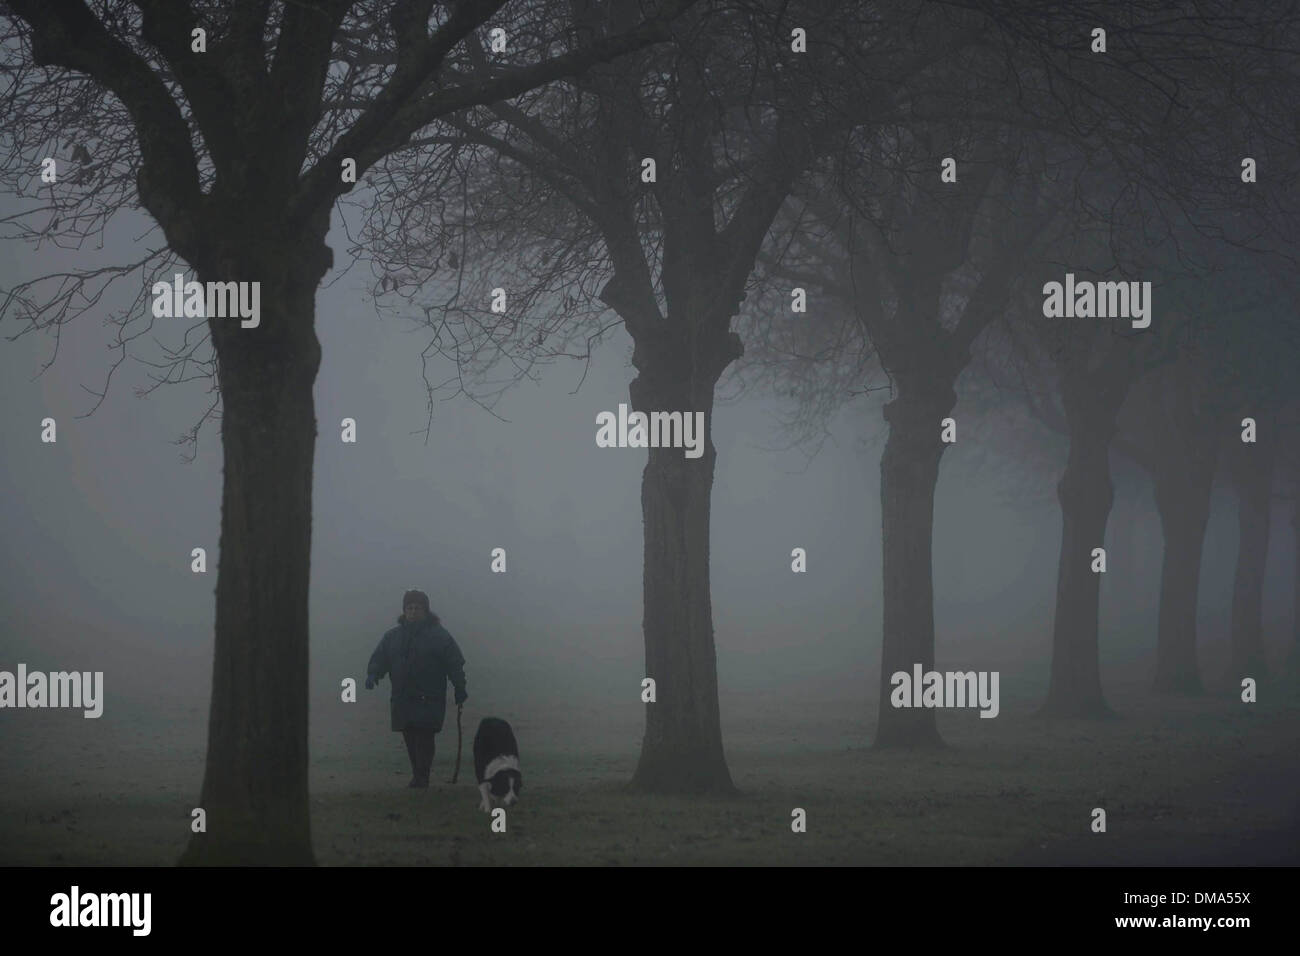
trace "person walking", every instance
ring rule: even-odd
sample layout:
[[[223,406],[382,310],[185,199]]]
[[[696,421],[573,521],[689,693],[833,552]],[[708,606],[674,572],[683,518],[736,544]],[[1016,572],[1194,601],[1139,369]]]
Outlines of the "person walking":
[[[446,685],[449,680],[455,689],[454,702],[460,707],[467,699],[464,657],[457,643],[442,625],[439,616],[431,611],[428,596],[420,590],[408,590],[403,597],[403,611],[396,626],[384,634],[369,661],[365,687],[372,690],[385,675],[391,675],[391,730],[402,733],[412,768],[411,788],[427,788],[435,750],[435,735],[441,730],[446,711]]]

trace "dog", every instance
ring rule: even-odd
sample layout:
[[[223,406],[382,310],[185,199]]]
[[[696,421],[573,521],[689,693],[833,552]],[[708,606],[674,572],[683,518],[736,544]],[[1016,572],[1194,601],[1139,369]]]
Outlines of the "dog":
[[[516,739],[509,723],[499,718],[488,717],[482,719],[476,733],[473,746],[476,775],[481,796],[479,808],[485,812],[491,812],[494,804],[511,806],[518,801],[522,783]]]

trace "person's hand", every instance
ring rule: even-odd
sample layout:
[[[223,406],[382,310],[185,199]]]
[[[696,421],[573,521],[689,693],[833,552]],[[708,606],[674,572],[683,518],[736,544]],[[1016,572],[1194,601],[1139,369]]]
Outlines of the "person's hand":
[[[366,689],[373,689],[376,685],[376,679],[372,676],[368,675],[366,679],[365,684]]]
[[[462,705],[467,700],[468,696],[467,692],[463,690],[456,690],[455,695],[455,702],[458,706]]]

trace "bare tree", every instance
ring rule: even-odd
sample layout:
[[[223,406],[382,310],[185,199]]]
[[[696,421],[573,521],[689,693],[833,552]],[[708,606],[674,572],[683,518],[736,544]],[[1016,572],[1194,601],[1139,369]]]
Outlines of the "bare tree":
[[[442,75],[448,56],[506,6],[505,0],[370,2],[339,0],[200,2],[180,0],[86,3],[81,0],[6,0],[11,78],[5,127],[33,124],[81,144],[100,127],[92,106],[107,101],[85,84],[74,85],[87,106],[65,114],[57,105],[69,71],[113,95],[113,155],[133,167],[138,199],[160,227],[168,249],[193,267],[200,282],[260,282],[261,318],[254,328],[206,315],[221,397],[224,462],[214,670],[207,762],[200,801],[212,824],[211,832],[192,836],[183,863],[312,863],[307,787],[308,592],[315,420],[312,390],[321,355],[314,327],[314,290],[333,262],[326,240],[334,200],[352,189],[345,167],[363,172],[437,119],[474,105],[504,100],[668,37],[666,24],[693,0],[665,0],[646,20],[629,19],[627,30],[584,44],[557,35],[531,60],[475,77]],[[75,153],[86,176],[94,165]]]
[[[943,423],[957,403],[956,385],[978,336],[1006,307],[1029,249],[1053,220],[1054,208],[1041,196],[1046,156],[1032,147],[1022,129],[959,118],[981,104],[994,108],[1006,91],[1005,63],[987,53],[988,25],[974,18],[927,22],[929,48],[943,47],[948,36],[973,37],[974,43],[953,50],[901,93],[889,123],[864,121],[829,173],[831,189],[812,187],[800,196],[804,228],[791,231],[790,247],[771,267],[774,274],[829,298],[855,316],[856,338],[842,338],[855,358],[870,354],[888,377],[892,398],[883,408],[889,431],[881,461],[883,574],[883,636],[877,747],[941,745],[932,709],[894,707],[891,700],[893,674],[935,665],[931,550],[934,497],[944,443]],[[956,183],[941,177],[944,156],[960,157]],[[921,103],[928,119],[909,119]]]
[[[834,77],[854,67],[841,44],[846,30],[862,37],[880,30],[850,3],[813,4],[734,0],[702,6],[675,21],[673,42],[517,101],[477,110],[450,124],[470,143],[483,148],[479,167],[454,174],[448,166],[388,170],[394,195],[410,197],[400,230],[372,221],[366,241],[380,262],[426,263],[426,272],[445,262],[444,299],[426,307],[437,334],[430,348],[451,356],[476,385],[458,376],[453,388],[496,389],[487,369],[501,366],[511,378],[565,355],[584,359],[609,325],[600,313],[612,309],[634,342],[630,406],[633,411],[703,415],[702,455],[688,459],[680,448],[649,447],[641,497],[645,528],[643,589],[646,674],[657,682],[657,699],[646,708],[646,734],[632,785],[652,792],[731,792],[733,786],[723,751],[710,592],[709,513],[716,454],[711,436],[715,389],[723,373],[742,353],[741,339],[731,329],[769,226],[794,184],[841,125]],[[581,37],[616,28],[636,16],[634,2],[558,4],[566,26]],[[461,207],[430,209],[418,185],[441,171],[464,183]],[[791,51],[794,28],[805,30],[818,59]],[[490,313],[491,290],[510,290],[509,315]],[[464,68],[472,77],[486,68],[488,56],[472,49]]]
[[[1295,142],[1282,87],[1295,91],[1296,12],[1275,16],[1215,2],[1188,11],[1154,0],[1128,6],[1121,25],[1103,3],[1072,4],[1068,9],[1009,2],[953,4],[973,11],[962,27],[980,38],[975,50],[953,62],[959,69],[926,87],[905,89],[905,134],[918,140],[916,169],[907,169],[893,205],[841,188],[840,196],[881,234],[909,237],[902,245],[881,242],[873,249],[844,237],[801,276],[787,267],[784,274],[826,288],[858,311],[861,326],[899,395],[885,408],[891,434],[881,466],[885,557],[883,691],[893,669],[934,660],[929,555],[934,477],[941,452],[938,422],[956,403],[952,386],[989,314],[1006,309],[1008,289],[1048,263],[1030,259],[1026,240],[1043,227],[1032,222],[996,242],[968,244],[969,226],[958,210],[926,215],[920,203],[939,186],[919,158],[978,154],[968,144],[1010,142],[1010,130],[1022,136],[1020,157],[1040,157],[1037,176],[1023,179],[1044,194],[1038,200],[1012,199],[1012,207],[1067,210],[1056,240],[1036,242],[1038,257],[1076,232],[1099,234],[1108,254],[1097,266],[1129,274],[1162,247],[1175,258],[1179,233],[1205,234],[1242,247],[1279,234],[1295,208],[1284,187],[1295,168]],[[1049,713],[1099,713],[1105,710],[1097,674],[1097,583],[1087,559],[1102,539],[1112,496],[1107,455],[1116,414],[1130,385],[1169,345],[1138,347],[1103,330],[1092,329],[1055,348],[1072,444],[1060,491],[1065,523]],[[879,743],[937,744],[932,714],[892,708],[882,692]],[[891,168],[888,138],[867,139],[878,152],[861,145],[841,162],[841,183],[871,182]],[[1277,175],[1264,190],[1241,189],[1240,142],[1258,143]],[[940,316],[937,280],[952,269],[947,292],[970,295],[964,317]],[[977,173],[951,186],[972,209],[986,183]],[[1086,40],[1100,26],[1110,37],[1106,55]],[[844,339],[856,359],[869,352],[861,340]],[[820,219],[830,221],[839,213],[823,195]],[[862,295],[864,275],[887,294]],[[1005,185],[990,194],[993,201],[1012,196]],[[1031,323],[1043,323],[1036,306],[1026,312]]]
[[[1238,553],[1234,575],[1229,637],[1231,650],[1227,686],[1239,689],[1243,677],[1259,680],[1269,674],[1265,651],[1263,609],[1264,584],[1276,486],[1287,477],[1277,467],[1294,456],[1295,430],[1285,427],[1287,414],[1298,396],[1294,357],[1300,349],[1300,319],[1294,310],[1297,301],[1295,275],[1288,262],[1272,262],[1268,270],[1241,268],[1235,277],[1243,287],[1238,300],[1255,306],[1237,310],[1242,321],[1218,339],[1218,348],[1228,368],[1225,386],[1234,412],[1224,452],[1228,475],[1237,499]]]
[[[1154,690],[1165,693],[1202,694],[1203,684],[1197,660],[1197,610],[1203,550],[1210,512],[1212,487],[1229,419],[1227,406],[1216,388],[1212,357],[1194,338],[1182,344],[1176,360],[1148,374],[1134,389],[1120,419],[1114,447],[1148,472],[1152,478],[1156,507],[1163,533],[1163,555],[1159,591]]]

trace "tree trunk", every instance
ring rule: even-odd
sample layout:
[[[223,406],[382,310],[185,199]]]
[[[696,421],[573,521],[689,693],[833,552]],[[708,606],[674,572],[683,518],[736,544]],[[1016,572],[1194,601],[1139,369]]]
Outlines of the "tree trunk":
[[[209,322],[218,355],[224,461],[220,548],[216,591],[215,652],[206,767],[199,804],[206,812],[207,832],[193,834],[180,863],[198,865],[313,865],[308,790],[308,616],[313,462],[316,428],[312,390],[321,355],[313,324],[315,290],[331,260],[322,232],[314,244],[246,242],[199,265],[200,280],[261,281],[260,326],[242,329],[238,318],[212,318]]]
[[[656,681],[656,701],[646,705],[646,732],[631,786],[646,792],[684,794],[735,793],[722,746],[715,646],[712,621],[709,562],[711,497],[716,457],[711,435],[714,388],[722,370],[740,353],[739,337],[729,334],[725,358],[715,353],[693,365],[683,362],[684,349],[674,355],[662,349],[651,364],[648,347],[638,342],[639,374],[629,387],[632,409],[648,414],[653,411],[704,412],[703,456],[687,459],[683,448],[651,448],[643,476],[641,497],[644,523],[643,620],[646,654],[646,675]]]
[[[1300,485],[1296,489],[1297,499],[1293,507],[1293,515],[1292,519],[1294,555],[1293,580],[1293,637],[1288,659],[1288,669],[1293,681],[1300,677]]]
[[[1110,534],[1111,542],[1107,552],[1108,567],[1112,564],[1126,571],[1111,579],[1107,589],[1110,619],[1117,622],[1122,629],[1127,627],[1136,613],[1141,599],[1150,595],[1140,595],[1137,589],[1142,583],[1134,573],[1140,562],[1137,531],[1138,527],[1137,512],[1129,510],[1127,501],[1117,510],[1117,522]]]
[[[1156,499],[1163,529],[1164,549],[1160,588],[1155,690],[1164,693],[1198,695],[1204,692],[1197,660],[1197,622],[1199,579],[1211,498],[1213,467],[1198,475],[1184,475],[1177,467],[1156,477]]]
[[[892,675],[900,671],[911,675],[914,664],[921,663],[923,672],[934,669],[935,646],[932,550],[934,499],[941,457],[947,446],[941,439],[941,421],[956,405],[956,395],[951,383],[930,383],[924,386],[900,384],[899,397],[885,406],[884,413],[890,431],[881,460],[883,598],[882,654],[876,747],[943,747],[937,728],[935,711],[930,708],[896,708],[891,704]]]
[[[1231,681],[1235,685],[1248,676],[1257,680],[1266,675],[1267,669],[1263,638],[1262,604],[1269,536],[1273,469],[1276,455],[1276,439],[1269,433],[1272,423],[1261,421],[1259,440],[1253,444],[1243,443],[1240,450],[1233,450],[1237,458],[1235,472],[1238,507],[1239,547],[1235,573],[1231,614]]]
[[[1107,520],[1114,498],[1109,465],[1109,445],[1116,429],[1115,418],[1119,402],[1080,382],[1063,384],[1063,396],[1070,437],[1070,448],[1065,472],[1057,488],[1064,522],[1058,577],[1050,684],[1042,715],[1062,717],[1099,717],[1111,714],[1102,694],[1099,671],[1099,611],[1100,575],[1092,570],[1092,550],[1103,546]]]

